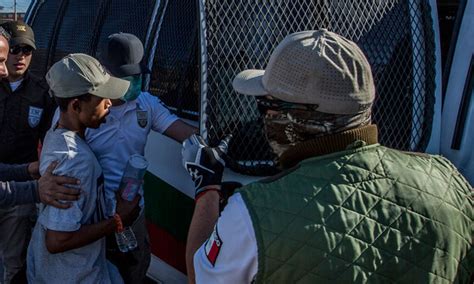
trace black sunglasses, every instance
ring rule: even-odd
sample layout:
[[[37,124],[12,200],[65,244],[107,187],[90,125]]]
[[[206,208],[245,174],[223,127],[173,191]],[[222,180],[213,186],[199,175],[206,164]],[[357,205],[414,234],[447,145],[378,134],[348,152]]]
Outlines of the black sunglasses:
[[[271,99],[264,97],[256,97],[257,106],[260,113],[262,114],[266,114],[268,110],[280,112],[281,111],[293,109],[304,110],[316,110],[318,107],[318,105],[304,104],[297,104],[276,99]]]
[[[27,46],[22,46],[16,45],[18,46],[11,47],[9,51],[11,53],[9,54],[15,55],[19,54],[21,52],[25,55],[27,56],[31,54],[34,49],[33,48],[33,47],[26,45]]]

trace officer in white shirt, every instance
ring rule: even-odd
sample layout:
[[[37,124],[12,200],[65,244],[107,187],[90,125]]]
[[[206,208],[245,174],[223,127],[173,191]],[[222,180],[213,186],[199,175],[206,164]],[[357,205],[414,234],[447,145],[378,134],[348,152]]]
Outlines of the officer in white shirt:
[[[130,81],[130,88],[122,99],[112,100],[112,106],[106,122],[98,129],[89,129],[86,134],[87,141],[101,164],[105,179],[105,184],[107,215],[112,216],[115,210],[115,191],[118,187],[128,158],[133,154],[139,154],[143,155],[148,135],[151,130],[161,133],[177,141],[181,142],[192,134],[197,132],[196,128],[185,123],[169,111],[156,96],[141,91],[142,81],[142,74],[151,72],[143,62],[144,49],[141,41],[134,35],[126,33],[117,33],[109,36],[101,56],[100,61],[112,75]],[[149,265],[151,256],[143,209],[144,201],[142,196],[140,203],[142,210],[141,215],[132,227],[138,241],[138,250],[126,254],[125,257],[135,258],[126,263],[122,262],[124,255],[111,254],[112,259],[117,256],[115,261],[126,283],[142,283]],[[139,192],[143,197],[143,188]],[[115,240],[110,240],[115,246]]]

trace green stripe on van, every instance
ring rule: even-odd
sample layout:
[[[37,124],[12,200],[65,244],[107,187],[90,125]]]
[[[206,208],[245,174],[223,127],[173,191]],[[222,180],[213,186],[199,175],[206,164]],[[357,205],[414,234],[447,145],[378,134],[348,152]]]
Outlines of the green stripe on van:
[[[178,240],[186,242],[187,235],[194,208],[194,200],[184,194],[174,187],[155,176],[149,172],[147,172],[144,179],[145,211],[145,215],[147,220],[157,226],[162,228]]]

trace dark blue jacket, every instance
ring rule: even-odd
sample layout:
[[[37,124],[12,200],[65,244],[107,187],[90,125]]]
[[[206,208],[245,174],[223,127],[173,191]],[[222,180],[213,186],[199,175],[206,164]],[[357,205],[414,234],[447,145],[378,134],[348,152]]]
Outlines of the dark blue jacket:
[[[38,187],[37,181],[30,181],[31,178],[27,171],[27,164],[19,165],[9,165],[0,163],[0,208],[4,208],[17,205],[24,204],[35,203],[39,202]]]
[[[54,112],[55,105],[52,99],[49,95],[48,86],[44,80],[34,75],[27,72],[20,86],[13,93],[8,81],[4,78],[0,83],[0,163],[15,164],[22,164],[38,160],[38,144],[44,137],[47,131],[50,127],[52,116]]]

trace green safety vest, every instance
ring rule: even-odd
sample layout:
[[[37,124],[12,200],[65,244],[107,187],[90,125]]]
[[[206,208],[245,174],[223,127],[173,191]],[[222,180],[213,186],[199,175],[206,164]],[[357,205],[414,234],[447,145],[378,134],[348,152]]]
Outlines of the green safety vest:
[[[372,145],[303,160],[292,172],[277,179],[250,184],[239,190],[249,211],[257,239],[258,253],[258,272],[256,278],[256,283],[386,283],[391,282],[414,283],[467,283],[474,268],[474,254],[472,248],[474,210],[471,187],[450,162],[439,156],[407,153],[377,145]]]

